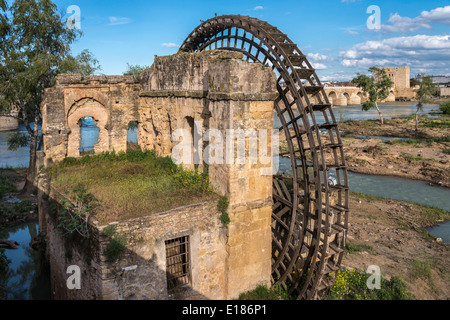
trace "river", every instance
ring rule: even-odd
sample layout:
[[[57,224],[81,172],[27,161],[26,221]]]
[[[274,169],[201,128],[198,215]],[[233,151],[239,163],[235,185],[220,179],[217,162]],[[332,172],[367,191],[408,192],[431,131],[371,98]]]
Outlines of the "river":
[[[6,256],[10,261],[9,266],[7,288],[7,299],[14,300],[46,300],[50,299],[50,292],[49,269],[46,261],[41,253],[32,249],[29,245],[30,241],[38,235],[38,226],[37,222],[28,222],[7,229],[6,238],[19,242],[19,249],[15,250],[5,250]]]

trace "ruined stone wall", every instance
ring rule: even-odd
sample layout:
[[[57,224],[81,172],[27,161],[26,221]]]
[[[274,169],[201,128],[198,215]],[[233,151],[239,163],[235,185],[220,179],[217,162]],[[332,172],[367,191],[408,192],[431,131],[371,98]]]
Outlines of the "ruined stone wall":
[[[100,130],[99,139],[95,147],[95,153],[114,150],[117,152],[126,150],[128,122],[138,120],[138,106],[136,101],[140,87],[133,77],[119,76],[93,76],[83,77],[78,74],[64,74],[57,77],[56,86],[46,90],[45,100],[41,109],[43,118],[42,130],[44,138],[45,165],[60,161],[66,157],[76,157],[80,155],[79,149],[80,143],[80,127],[78,121],[82,118],[87,116],[92,117]]]
[[[271,156],[273,119],[273,102],[276,97],[276,79],[272,71],[258,63],[244,62],[240,53],[222,52],[188,53],[165,57],[157,57],[152,67],[142,73],[140,85],[125,77],[105,77],[103,83],[95,77],[59,76],[57,86],[48,90],[43,110],[44,151],[47,165],[68,156],[77,156],[78,136],[76,121],[84,115],[93,116],[103,134],[95,151],[123,150],[127,123],[132,120],[138,120],[138,143],[144,149],[155,149],[160,156],[171,156],[182,139],[177,135],[178,130],[183,129],[190,133],[185,142],[192,146],[188,155],[183,149],[182,165],[187,168],[202,170],[208,173],[212,185],[217,193],[229,199],[228,215],[231,221],[225,230],[219,225],[215,209],[201,207],[180,217],[175,213],[167,220],[165,214],[149,217],[152,222],[138,230],[133,222],[121,229],[124,233],[130,231],[130,239],[146,238],[143,245],[137,244],[130,254],[135,257],[120,266],[137,261],[138,265],[155,272],[147,281],[148,271],[125,274],[122,283],[113,277],[109,271],[102,270],[102,281],[109,280],[101,296],[109,298],[167,299],[160,272],[164,272],[162,245],[167,236],[186,231],[192,236],[193,247],[199,250],[193,261],[193,290],[203,296],[215,299],[236,299],[240,293],[270,282],[271,266],[272,160]],[[255,139],[239,138],[239,133],[256,133]],[[207,138],[206,133],[212,128],[217,136]],[[238,154],[245,155],[243,161],[237,159]],[[202,138],[194,145],[196,134]],[[254,160],[251,150],[258,150]]]
[[[230,202],[229,214],[231,219],[228,229],[227,264],[226,269],[228,298],[235,298],[243,291],[252,289],[261,283],[269,283],[271,270],[271,231],[272,181],[272,160],[259,158],[252,165],[250,157],[251,140],[247,139],[245,143],[245,160],[242,164],[237,160],[238,146],[236,136],[230,138],[230,130],[253,130],[258,134],[257,143],[261,142],[258,130],[268,130],[268,140],[263,142],[263,146],[270,154],[273,123],[273,102],[276,96],[274,75],[270,69],[265,69],[259,64],[248,63],[242,60],[242,55],[238,53],[220,52],[200,54],[180,54],[168,57],[158,57],[153,66],[143,74],[143,91],[141,95],[141,116],[143,133],[140,134],[142,141],[146,141],[146,147],[155,147],[159,154],[166,156],[178,142],[171,142],[169,138],[175,130],[182,128],[190,131],[189,118],[191,123],[199,122],[198,132],[202,137],[209,128],[220,131],[222,141],[216,136],[214,142],[223,142],[211,157],[217,157],[218,161],[207,166],[209,177],[212,185],[219,194],[227,196]],[[234,143],[231,148],[227,150],[227,143]],[[198,149],[203,146],[201,142]],[[203,158],[210,155],[206,153]]]
[[[66,196],[53,187],[46,176],[40,176],[39,208],[41,212],[46,210],[45,221],[40,220],[41,234],[45,234],[47,240],[46,253],[49,258],[52,295],[54,299],[75,300],[114,300],[179,299],[226,299],[226,289],[225,265],[226,257],[226,230],[220,221],[216,200],[192,205],[123,222],[110,224],[115,226],[116,234],[124,237],[127,241],[125,249],[117,261],[110,262],[106,252],[112,238],[101,233],[108,226],[100,226],[98,222],[91,218],[90,224],[89,241],[76,235],[72,236],[64,235],[64,231],[58,226],[62,208],[60,203]],[[169,295],[167,287],[165,241],[183,236],[189,236],[190,275],[191,281],[189,288],[175,295]],[[78,291],[68,289],[66,283],[69,276],[67,269],[71,265],[79,266],[81,273],[81,287]]]

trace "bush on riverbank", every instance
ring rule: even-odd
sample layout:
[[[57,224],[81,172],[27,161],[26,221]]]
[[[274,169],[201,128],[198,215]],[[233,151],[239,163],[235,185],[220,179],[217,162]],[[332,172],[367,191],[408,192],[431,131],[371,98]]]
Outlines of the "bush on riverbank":
[[[443,102],[439,105],[439,109],[440,109],[442,113],[446,114],[450,114],[450,100],[448,101]]]
[[[368,280],[371,275],[355,269],[347,269],[343,268],[337,272],[335,283],[331,289],[325,294],[324,299],[331,300],[409,300],[414,299],[414,295],[410,293],[406,289],[406,285],[399,277],[392,277],[391,280],[387,280],[381,277],[380,282],[380,289],[368,289]]]

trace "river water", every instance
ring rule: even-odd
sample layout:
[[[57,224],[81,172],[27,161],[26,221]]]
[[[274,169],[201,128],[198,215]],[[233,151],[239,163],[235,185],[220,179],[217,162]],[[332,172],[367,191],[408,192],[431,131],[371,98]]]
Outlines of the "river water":
[[[49,271],[48,265],[45,259],[41,253],[32,249],[29,245],[30,241],[38,235],[38,226],[37,222],[30,222],[12,227],[7,229],[6,239],[10,239],[19,242],[19,249],[15,250],[5,250],[7,258],[11,261],[9,265],[7,289],[7,299],[14,300],[45,300],[50,299],[50,294]]]
[[[9,239],[18,241],[21,245],[19,250],[6,250],[8,258],[12,261],[10,265],[11,271],[10,284],[11,290],[10,299],[49,299],[50,293],[48,270],[40,254],[32,250],[28,245],[31,239],[37,234],[38,228],[37,223],[27,223],[7,230],[9,234]],[[450,212],[450,191],[446,188],[431,186],[424,182],[393,177],[373,176],[349,172],[348,177],[351,190],[383,197],[435,206]],[[0,132],[0,167],[27,167],[29,156],[27,147],[13,152],[7,150],[7,140],[10,132]],[[334,111],[337,121],[378,119],[378,115],[375,109],[364,113],[359,106],[348,106],[346,107],[335,107]],[[98,129],[90,118],[84,120],[82,126],[82,138],[80,144],[80,151],[92,150],[95,143],[98,138]],[[385,118],[412,115],[416,109],[415,105],[411,103],[391,103],[380,106]],[[438,226],[427,230],[438,237],[442,238],[444,242],[450,243],[450,221]],[[286,158],[280,158],[280,172],[287,172],[290,168],[290,160]],[[136,130],[128,130],[128,141],[137,142]],[[424,106],[424,114],[436,110],[437,106]],[[321,115],[316,112],[317,122],[323,122]],[[280,125],[279,119],[274,115],[275,127]],[[25,131],[24,127],[20,126],[19,130]]]

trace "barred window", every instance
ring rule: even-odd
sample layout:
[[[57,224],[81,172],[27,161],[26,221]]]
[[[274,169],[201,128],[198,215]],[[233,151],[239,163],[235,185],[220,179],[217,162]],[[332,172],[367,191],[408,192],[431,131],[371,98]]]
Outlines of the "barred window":
[[[182,286],[187,285],[191,283],[190,266],[189,236],[185,236],[178,238],[174,239],[165,241],[166,251],[166,266],[167,282],[167,286],[169,293],[173,293],[176,289]]]

